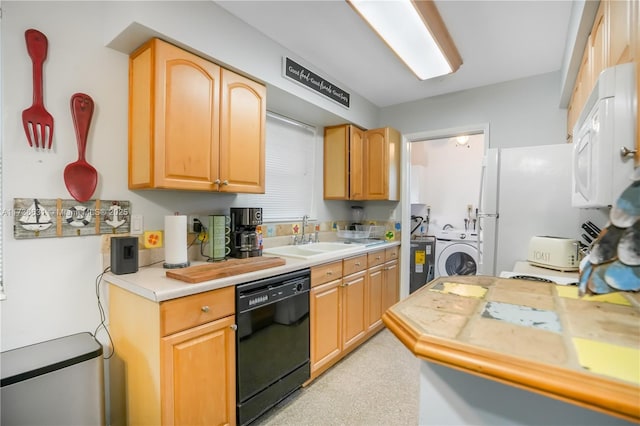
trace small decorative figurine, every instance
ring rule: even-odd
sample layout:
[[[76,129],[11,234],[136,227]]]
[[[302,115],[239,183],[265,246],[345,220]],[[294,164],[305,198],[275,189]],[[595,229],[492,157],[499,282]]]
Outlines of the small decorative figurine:
[[[602,231],[594,242],[590,253],[582,260],[579,283],[579,292],[581,296],[587,294],[601,294],[618,291],[640,291],[640,168],[635,168],[631,185],[625,189],[612,207],[609,215],[610,223]]]

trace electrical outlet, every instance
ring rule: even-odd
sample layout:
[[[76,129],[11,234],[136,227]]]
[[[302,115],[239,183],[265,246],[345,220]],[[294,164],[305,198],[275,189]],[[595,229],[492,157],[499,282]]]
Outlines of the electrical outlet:
[[[158,248],[163,247],[163,231],[159,230],[155,231],[144,231],[144,244],[145,248]]]
[[[142,235],[144,231],[144,223],[143,216],[141,215],[132,215],[131,218],[130,234],[133,235]]]
[[[197,215],[188,215],[187,220],[187,231],[193,233],[200,233],[202,230],[202,223]]]

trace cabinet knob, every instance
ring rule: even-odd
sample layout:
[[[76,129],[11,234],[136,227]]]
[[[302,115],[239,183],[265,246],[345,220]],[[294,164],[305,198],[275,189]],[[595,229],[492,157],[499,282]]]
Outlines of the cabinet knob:
[[[229,184],[228,180],[224,180],[223,182],[222,180],[222,185],[229,185]]]
[[[230,327],[231,330],[236,331],[238,327],[237,326],[236,324],[232,324]]]
[[[329,276],[333,274],[333,271],[330,270],[326,272],[326,276],[327,275]]]
[[[202,312],[207,313],[210,311],[210,307],[206,305],[204,306],[202,306],[201,309]]]
[[[620,150],[620,155],[622,159],[623,159],[628,156],[632,156],[636,154],[637,150],[632,150],[626,147],[622,147]]]
[[[213,183],[217,185],[220,185],[221,182],[220,179],[215,179]]]
[[[360,262],[356,262],[355,265],[356,266],[361,266],[361,263]]]

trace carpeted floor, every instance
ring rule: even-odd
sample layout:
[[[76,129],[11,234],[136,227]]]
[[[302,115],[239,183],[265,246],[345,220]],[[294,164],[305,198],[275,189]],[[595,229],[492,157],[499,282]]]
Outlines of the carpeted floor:
[[[419,361],[388,329],[384,329],[310,384],[261,417],[252,425],[269,426],[354,425],[371,426],[380,425],[393,426],[418,425],[419,373]]]

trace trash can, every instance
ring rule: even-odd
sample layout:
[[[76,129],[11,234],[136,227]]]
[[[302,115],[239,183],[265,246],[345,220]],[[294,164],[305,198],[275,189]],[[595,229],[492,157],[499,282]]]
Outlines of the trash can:
[[[1,406],[0,421],[1,425],[105,425],[103,353],[102,345],[89,333],[79,333],[7,351],[0,353],[0,366],[1,374],[0,397]]]

